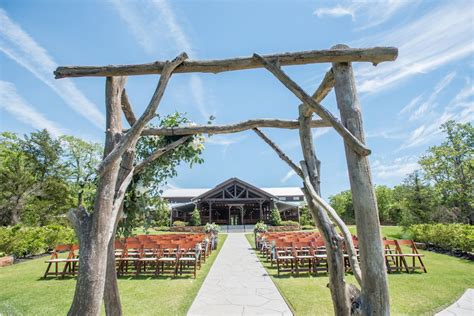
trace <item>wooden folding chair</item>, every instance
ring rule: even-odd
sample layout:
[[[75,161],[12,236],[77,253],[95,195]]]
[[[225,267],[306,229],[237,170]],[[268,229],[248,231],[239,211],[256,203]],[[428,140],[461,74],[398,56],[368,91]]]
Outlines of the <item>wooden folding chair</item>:
[[[312,242],[313,260],[312,268],[313,266],[313,272],[317,275],[318,271],[322,271],[327,272],[328,270],[327,256],[325,244],[323,240],[319,238]]]
[[[404,263],[405,266],[407,270],[407,272],[411,271],[413,272],[417,269],[423,270],[426,274],[427,272],[426,268],[421,258],[425,255],[419,253],[417,248],[413,240],[394,240],[397,245],[399,252],[401,255],[401,259]],[[404,253],[401,246],[407,246],[411,248],[411,253]],[[406,258],[410,258],[411,256],[412,260],[412,264],[413,265],[409,266],[406,261]],[[419,266],[415,263],[418,259],[420,265]]]
[[[387,271],[390,273],[395,271],[400,272],[404,269],[408,272],[408,268],[405,260],[404,260],[399,246],[395,240],[383,239],[384,249],[384,253]]]
[[[140,241],[127,239],[123,253],[122,257],[118,258],[117,261],[119,261],[119,273],[120,275],[132,273],[134,272],[136,274],[138,266],[138,259],[140,258],[142,245]],[[129,271],[132,266],[136,270]]]
[[[278,276],[280,276],[280,272],[287,272],[294,273],[295,256],[293,255],[293,251],[292,242],[276,242],[274,250],[274,254],[278,272]]]
[[[56,277],[63,274],[64,270],[63,272],[59,272],[59,263],[66,263],[69,258],[71,254],[70,249],[71,251],[71,245],[60,245],[56,246],[49,260],[44,261],[49,264],[48,265],[43,277],[44,278],[45,278],[49,275],[55,275]],[[67,251],[68,253],[66,258],[59,258],[59,254]],[[55,270],[54,272],[49,272],[51,267],[54,262]]]
[[[136,275],[145,274],[152,274],[157,275],[159,271],[158,266],[159,252],[159,248],[155,241],[143,241],[142,247],[140,255],[137,261],[137,266]],[[147,270],[147,266],[154,266],[154,271]]]
[[[188,273],[192,273],[196,279],[196,272],[199,265],[199,269],[200,267],[201,245],[202,244],[198,243],[191,242],[180,245],[178,256],[178,264],[177,271],[180,275]],[[192,268],[192,271],[187,272],[189,268]]]
[[[178,244],[167,243],[169,244],[159,244],[159,255],[158,262],[160,273],[163,274],[166,272],[172,272],[173,276],[176,276],[177,272],[178,262],[179,248]]]
[[[300,271],[308,271],[311,275],[313,260],[314,262],[313,251],[311,241],[306,241],[300,242],[294,242],[292,246],[293,246],[293,254],[295,258],[295,269],[297,276]]]

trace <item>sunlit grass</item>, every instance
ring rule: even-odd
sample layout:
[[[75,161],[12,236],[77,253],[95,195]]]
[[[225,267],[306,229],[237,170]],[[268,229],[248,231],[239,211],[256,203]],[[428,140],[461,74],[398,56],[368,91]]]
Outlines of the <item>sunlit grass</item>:
[[[466,289],[474,287],[474,263],[469,261],[427,251],[420,251],[425,254],[424,262],[429,273],[404,273],[388,275],[391,304],[392,315],[430,315],[452,304]],[[272,268],[261,256],[260,259],[282,294],[291,306],[297,315],[333,315],[331,296],[327,287],[328,277],[324,275],[313,277],[303,274],[298,277],[288,276],[288,273],[278,278],[276,268]],[[401,228],[393,226],[382,227],[382,234],[390,239],[404,233]],[[254,234],[245,235],[254,248]],[[355,285],[355,280],[352,275],[348,274],[346,279]],[[350,230],[354,232],[354,226]]]
[[[53,277],[43,280],[42,276],[46,268],[44,261],[48,256],[13,265],[8,267],[0,268],[0,315],[65,315],[72,301],[76,279],[72,278],[58,279]],[[219,237],[219,247],[211,255],[198,273],[196,280],[189,275],[175,278],[167,277],[119,277],[119,286],[123,308],[125,315],[185,315],[191,305],[211,267],[227,236],[224,234]]]

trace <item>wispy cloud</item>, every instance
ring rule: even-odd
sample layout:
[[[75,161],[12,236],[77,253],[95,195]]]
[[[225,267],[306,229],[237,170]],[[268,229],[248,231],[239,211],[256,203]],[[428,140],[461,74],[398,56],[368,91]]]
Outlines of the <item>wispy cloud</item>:
[[[353,20],[355,17],[355,11],[353,6],[348,6],[344,7],[340,5],[336,5],[338,6],[330,7],[325,7],[319,8],[314,11],[314,14],[319,17],[329,16],[332,17],[350,16],[351,16]]]
[[[208,137],[206,137],[205,142],[207,144],[219,146],[221,146],[223,155],[225,156],[229,147],[234,144],[239,143],[244,139],[247,137],[243,135],[237,135],[233,134],[235,135],[215,135]]]
[[[417,161],[417,157],[413,156],[403,156],[390,161],[375,160],[372,164],[371,168],[375,178],[377,179],[384,180],[392,179],[396,180],[400,180],[412,172],[416,170],[420,167]]]
[[[444,77],[436,86],[431,94],[425,102],[421,103],[408,119],[411,121],[416,120],[422,118],[426,113],[434,108],[437,104],[436,100],[438,96],[451,82],[454,78],[456,74],[455,72],[451,72]],[[406,113],[408,110],[404,108],[401,112],[405,110]]]
[[[441,2],[426,14],[398,27],[392,28],[377,35],[357,42],[356,45],[361,46],[382,45],[395,46],[399,48],[399,58],[394,62],[381,64],[377,68],[367,65],[358,66],[356,73],[360,83],[358,87],[359,92],[372,93],[392,87],[415,75],[431,71],[451,62],[465,58],[473,54],[474,50],[474,42],[472,38],[472,33],[474,17],[474,10],[466,7],[466,1]]]
[[[167,47],[167,53],[177,54],[184,51],[192,58],[197,58],[194,46],[179,21],[173,9],[167,1],[163,0],[154,0],[137,2],[133,2],[121,0],[113,0],[113,4],[120,16],[126,24],[137,41],[143,48],[147,54],[154,54],[163,53],[163,47]],[[190,75],[189,87],[194,101],[202,117],[207,120],[211,113],[208,109],[206,94],[206,90],[200,76],[196,74]],[[172,48],[162,43],[172,43]]]
[[[399,150],[428,144],[441,136],[440,126],[449,120],[454,120],[460,123],[470,122],[474,120],[474,103],[473,99],[474,95],[474,87],[470,77],[465,81],[465,86],[451,99],[452,101],[440,111],[432,111],[430,115],[426,115],[422,124],[410,133],[409,137],[403,143]]]
[[[293,170],[289,170],[285,176],[281,179],[281,183],[285,183],[291,178],[294,176],[296,176],[296,172]]]
[[[386,0],[372,1],[366,0],[368,1],[343,1],[335,6],[327,7],[321,7],[315,10],[314,14],[319,17],[329,16],[330,17],[336,17],[350,16],[354,22],[358,25],[358,29],[367,29],[382,24],[391,18],[403,8],[410,5],[416,5],[418,1]]]
[[[67,79],[53,80],[53,72],[57,66],[55,62],[45,49],[38,44],[34,39],[17,24],[9,18],[6,12],[0,8],[0,50],[7,56],[29,71],[36,77],[50,88],[73,110],[84,117],[98,127],[102,128],[105,124],[105,119],[103,115],[91,101],[77,88],[73,82]]]
[[[54,137],[64,134],[63,129],[57,124],[49,120],[42,114],[24,100],[17,92],[15,85],[9,82],[0,80],[0,108],[8,112],[18,120],[37,129],[47,129]]]

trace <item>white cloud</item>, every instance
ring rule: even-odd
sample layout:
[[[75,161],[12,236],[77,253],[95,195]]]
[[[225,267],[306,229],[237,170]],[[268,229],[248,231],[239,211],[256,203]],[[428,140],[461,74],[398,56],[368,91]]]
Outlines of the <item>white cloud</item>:
[[[317,139],[326,134],[330,132],[332,128],[333,127],[327,127],[323,128],[319,128],[314,132],[313,133],[313,139]]]
[[[17,92],[15,85],[9,82],[0,80],[0,107],[11,114],[18,120],[37,129],[47,129],[54,137],[64,134],[63,129],[57,124],[49,120],[41,113],[36,110],[23,99]]]
[[[375,36],[363,40],[356,43],[357,46],[380,46],[385,45],[399,47],[399,58],[393,62],[383,63],[376,68],[369,65],[362,65],[357,67],[356,74],[360,83],[358,87],[359,92],[372,93],[392,87],[413,76],[431,71],[451,62],[470,56],[474,51],[474,42],[472,38],[472,34],[474,19],[474,10],[466,8],[466,2],[460,1],[442,2],[426,14],[400,26],[383,32]]]
[[[281,183],[285,183],[291,178],[296,175],[296,173],[293,169],[289,170],[285,176],[281,179]]]
[[[162,50],[170,41],[174,44],[171,50],[174,55],[184,51],[191,58],[196,58],[197,56],[191,41],[178,20],[172,8],[166,0],[155,0],[139,2],[132,2],[121,0],[113,0],[113,3],[119,15],[124,21],[137,41],[143,48],[146,53],[153,54],[163,53]],[[207,120],[210,116],[210,112],[207,108],[206,93],[202,80],[197,74],[191,74],[189,84],[192,97],[201,115]]]
[[[360,0],[358,1],[343,1],[344,5],[338,4],[336,6],[328,7],[322,7],[315,10],[314,14],[319,17],[329,16],[332,17],[336,17],[351,16],[352,20],[358,25],[359,30],[373,27],[381,24],[387,21],[391,18],[403,8],[411,5],[416,5],[419,1],[395,0],[389,0],[367,1]]]
[[[431,115],[425,115],[423,124],[421,125],[411,132],[407,140],[401,145],[400,150],[427,144],[437,139],[441,136],[440,126],[449,120],[455,120],[456,122],[463,123],[472,122],[474,119],[474,103],[473,99],[474,95],[474,88],[470,79],[467,79],[464,87],[453,97],[451,102],[440,112],[432,111]]]
[[[54,91],[58,96],[62,98],[67,105],[76,112],[84,117],[98,127],[102,128],[105,124],[105,119],[103,115],[91,101],[87,99],[74,83],[68,79],[54,80],[53,73],[57,65],[47,51],[42,47],[27,33],[17,24],[10,19],[5,11],[0,8],[0,51],[32,73],[36,77]]]
[[[350,6],[346,7],[340,6],[342,5],[338,5],[334,7],[325,7],[317,9],[314,12],[315,15],[319,17],[327,16],[336,17],[347,16],[345,15],[351,16],[353,20],[355,16],[354,8]]]
[[[419,105],[417,109],[412,114],[409,118],[410,121],[416,120],[422,118],[427,112],[431,110],[437,105],[436,100],[438,96],[450,83],[454,78],[456,74],[455,72],[451,72],[442,79],[436,86],[431,94],[426,101]]]
[[[373,173],[375,178],[382,180],[395,179],[401,179],[416,170],[420,167],[417,161],[417,157],[411,156],[405,156],[397,158],[392,161],[387,161],[375,160],[371,167]]]

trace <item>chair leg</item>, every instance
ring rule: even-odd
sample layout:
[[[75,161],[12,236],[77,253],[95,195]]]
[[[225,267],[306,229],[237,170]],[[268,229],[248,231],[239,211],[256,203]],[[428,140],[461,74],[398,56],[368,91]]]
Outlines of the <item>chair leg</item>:
[[[47,264],[49,265],[48,266],[44,275],[43,278],[46,278],[49,272],[50,268],[52,264],[51,262]]]

